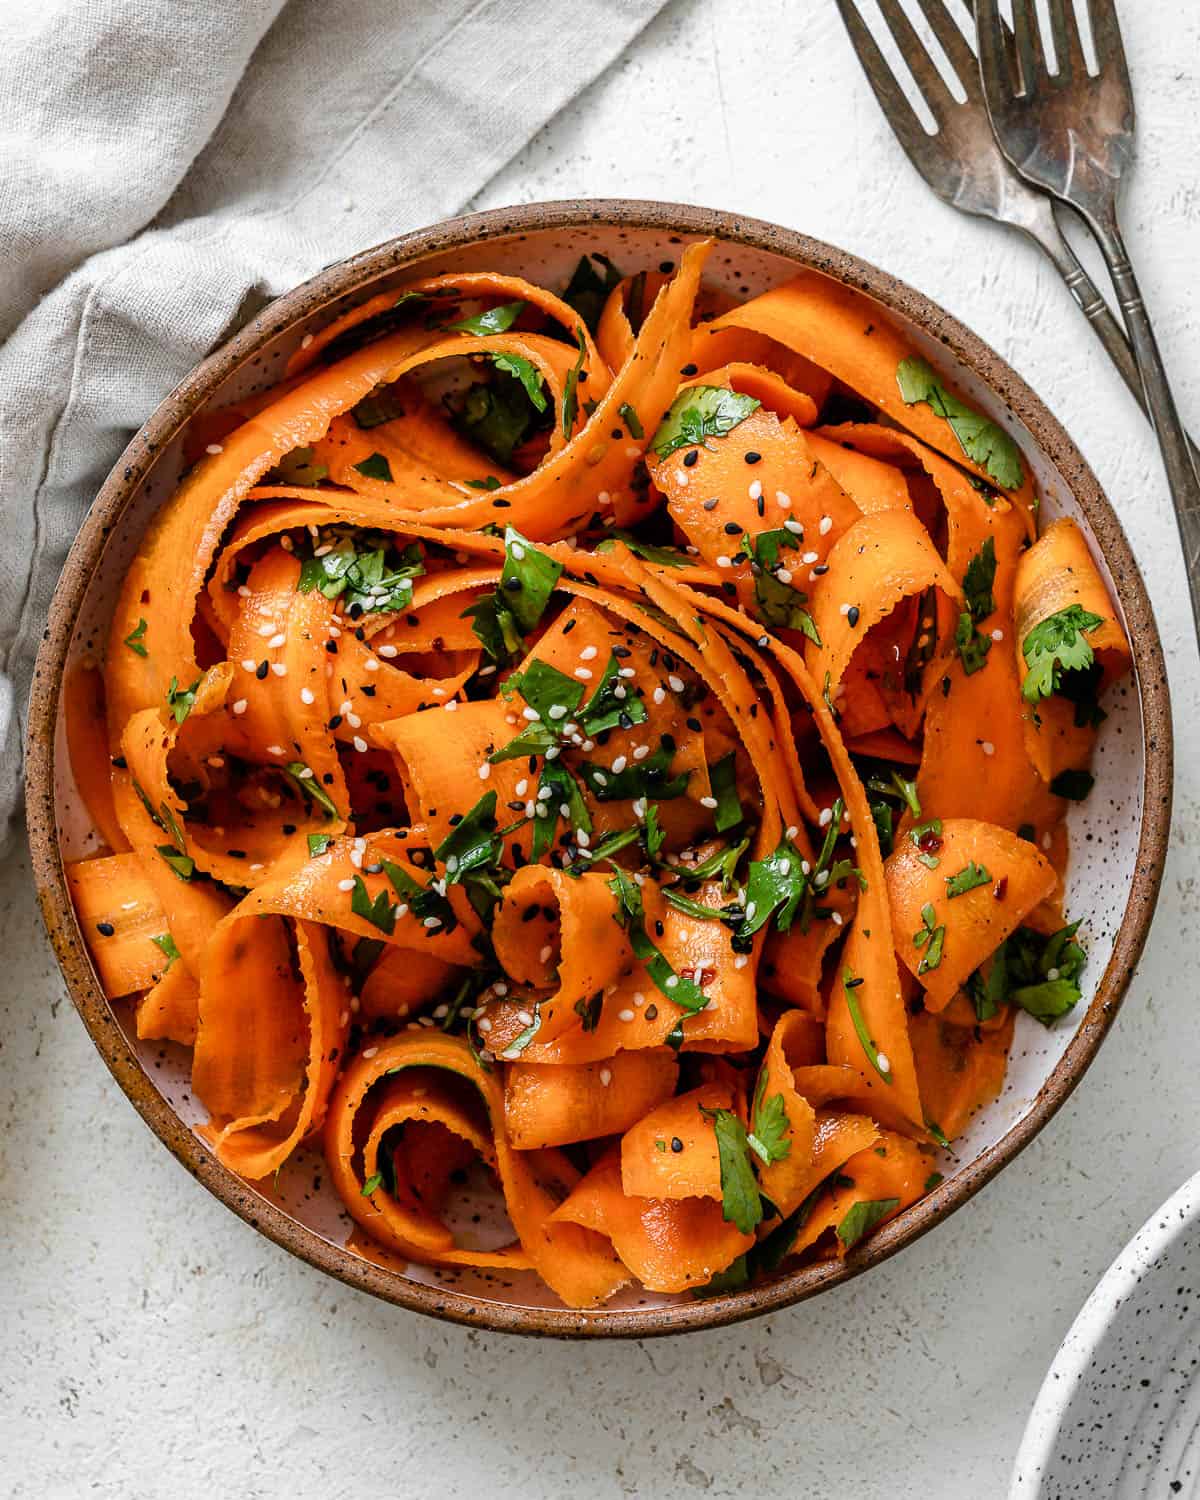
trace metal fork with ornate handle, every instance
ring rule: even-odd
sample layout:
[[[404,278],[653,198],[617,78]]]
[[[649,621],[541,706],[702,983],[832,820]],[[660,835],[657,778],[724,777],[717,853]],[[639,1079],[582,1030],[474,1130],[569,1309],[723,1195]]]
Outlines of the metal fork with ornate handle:
[[[910,159],[934,192],[952,207],[1020,228],[1045,252],[1066,283],[1129,390],[1149,416],[1141,372],[1121,326],[1062,235],[1049,197],[1027,184],[1000,150],[989,119],[976,54],[943,0],[917,0],[921,10],[966,97],[961,102],[951,92],[922,39],[897,0],[875,0],[900,54],[938,127],[932,134],[920,122],[853,0],[836,0],[856,53],[886,117]]]
[[[1034,0],[1013,0],[1013,43],[1009,45],[996,0],[977,0],[975,9],[981,74],[993,128],[1002,151],[1028,183],[1076,209],[1091,230],[1103,252],[1144,383],[1146,403],[1158,437],[1184,549],[1194,619],[1200,632],[1200,482],[1189,441],[1181,423],[1157,342],[1126,251],[1118,221],[1117,196],[1121,174],[1132,153],[1134,106],[1114,0],[1087,0],[1097,71],[1090,74],[1071,0],[1047,0],[1056,68],[1050,72]]]

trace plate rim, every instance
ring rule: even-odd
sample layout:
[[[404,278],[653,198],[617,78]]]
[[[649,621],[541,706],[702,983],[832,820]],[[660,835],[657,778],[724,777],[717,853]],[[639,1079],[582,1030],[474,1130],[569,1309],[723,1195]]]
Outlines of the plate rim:
[[[863,259],[805,234],[741,214],[656,200],[567,199],[460,215],[400,236],[333,264],[277,299],[194,368],[141,426],[102,485],[71,547],[54,596],[35,667],[28,712],[25,779],[28,833],[38,905],[74,1004],[112,1074],[136,1110],[187,1170],[254,1229],[344,1283],[415,1311],[469,1326],[555,1337],[640,1338],[719,1327],[798,1303],[885,1261],[961,1207],[1034,1138],[1077,1087],[1116,1015],[1149,932],[1166,857],[1173,783],[1172,723],[1166,670],[1152,605],[1116,514],[1078,448],[1039,396],[992,348],[932,299]],[[78,613],[106,540],[164,448],[200,405],[238,368],[287,327],[368,282],[428,256],[495,239],[593,226],[644,229],[689,237],[704,236],[785,257],[866,293],[941,343],[1007,405],[1056,469],[1085,516],[1108,567],[1128,625],[1143,728],[1143,810],[1134,873],[1109,962],[1073,1038],[1025,1113],[972,1163],[913,1205],[843,1261],[806,1266],[734,1293],[651,1308],[585,1310],[518,1306],[410,1280],[337,1246],[271,1202],[222,1164],[161,1095],[127,1041],[97,982],[68,895],[57,834],[54,802],[57,717],[63,671]]]

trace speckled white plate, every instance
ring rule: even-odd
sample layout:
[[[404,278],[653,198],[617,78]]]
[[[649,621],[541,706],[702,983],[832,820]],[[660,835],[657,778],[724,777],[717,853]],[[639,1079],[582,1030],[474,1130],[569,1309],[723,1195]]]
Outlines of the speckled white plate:
[[[1200,1173],[1190,1179],[1147,1221],[1102,1278],[1077,1317],[1045,1379],[1025,1429],[1012,1480],[1009,1500],[1134,1500],[1200,1497]]]

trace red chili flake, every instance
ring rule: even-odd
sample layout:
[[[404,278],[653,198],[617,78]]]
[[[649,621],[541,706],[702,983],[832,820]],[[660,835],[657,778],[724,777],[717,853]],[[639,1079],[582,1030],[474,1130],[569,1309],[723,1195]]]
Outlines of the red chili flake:
[[[706,965],[702,965],[696,968],[686,967],[679,970],[680,978],[694,983],[703,991],[716,978],[716,970]]]
[[[944,839],[931,829],[921,836],[918,846],[923,853],[933,853],[942,848]]]
[[[1008,877],[1003,875],[996,883],[993,888],[993,898],[998,901],[1004,899],[1007,889]]]

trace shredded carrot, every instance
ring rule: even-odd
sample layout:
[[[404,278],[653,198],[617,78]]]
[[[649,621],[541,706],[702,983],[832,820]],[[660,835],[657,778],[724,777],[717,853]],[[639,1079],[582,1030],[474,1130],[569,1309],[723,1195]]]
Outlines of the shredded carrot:
[[[290,357],[281,383],[192,424],[188,472],[143,539],[114,608],[103,671],[86,664],[67,685],[73,775],[101,852],[68,868],[75,909],[105,994],[130,1010],[139,1036],[192,1048],[192,1093],[210,1116],[201,1130],[223,1163],[259,1182],[321,1142],[356,1254],[402,1274],[410,1264],[533,1272],[567,1305],[599,1307],[629,1282],[665,1295],[745,1283],[762,1264],[847,1253],[936,1181],[937,1151],[997,1097],[1017,1027],[1052,1023],[1078,1002],[1086,936],[1062,912],[1067,800],[1086,794],[1105,692],[1130,663],[1120,620],[1079,527],[1060,519],[1034,541],[1032,471],[1004,433],[963,422],[964,395],[918,358],[874,304],[812,271],[745,303],[700,283],[708,245],[695,244],[672,271],[626,266],[559,293],[485,270],[429,276],[345,310]],[[455,1202],[465,1180],[497,1196],[511,1228],[489,1235]],[[854,394],[866,420],[837,420]]]

